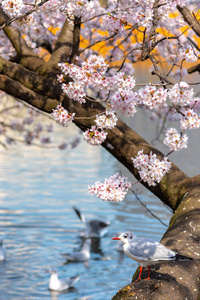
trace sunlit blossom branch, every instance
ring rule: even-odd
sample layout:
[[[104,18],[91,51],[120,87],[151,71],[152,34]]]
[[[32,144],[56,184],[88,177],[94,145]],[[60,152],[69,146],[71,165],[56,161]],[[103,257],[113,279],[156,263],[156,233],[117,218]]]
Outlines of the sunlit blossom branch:
[[[190,11],[186,6],[182,7],[179,4],[177,7],[179,11],[182,15],[184,19],[190,26],[199,37],[200,35],[200,27],[199,22],[197,22],[193,15],[192,15]]]
[[[33,8],[28,11],[24,13],[19,16],[14,17],[10,18],[3,23],[0,27],[0,31],[1,30],[5,27],[9,25],[15,21],[18,20],[20,20],[27,17],[29,15],[36,11],[37,11],[37,9],[50,0],[40,0],[42,1],[38,4],[35,3]],[[30,5],[29,3],[28,5]]]

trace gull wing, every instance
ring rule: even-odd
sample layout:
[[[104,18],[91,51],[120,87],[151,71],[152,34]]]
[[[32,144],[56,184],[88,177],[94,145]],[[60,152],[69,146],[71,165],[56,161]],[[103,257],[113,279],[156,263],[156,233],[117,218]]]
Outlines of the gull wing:
[[[125,252],[129,257],[137,261],[147,261],[151,262],[167,260],[174,260],[177,253],[167,248],[163,245],[158,242],[149,239],[149,240],[141,238],[136,240],[129,244],[127,248],[127,252]]]

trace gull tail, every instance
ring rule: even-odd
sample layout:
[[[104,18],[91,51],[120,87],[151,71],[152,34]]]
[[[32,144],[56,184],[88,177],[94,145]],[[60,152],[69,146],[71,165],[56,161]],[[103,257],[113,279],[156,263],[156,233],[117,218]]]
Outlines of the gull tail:
[[[69,286],[72,287],[80,278],[78,274],[77,276],[73,277],[70,278]]]
[[[83,223],[86,223],[86,220],[84,214],[82,214],[80,210],[78,210],[74,205],[73,208],[77,215]]]
[[[189,261],[193,260],[193,258],[184,256],[177,253],[175,256],[175,260],[178,261]]]
[[[72,255],[65,253],[61,253],[61,254],[66,260],[70,261],[74,261],[74,259]]]

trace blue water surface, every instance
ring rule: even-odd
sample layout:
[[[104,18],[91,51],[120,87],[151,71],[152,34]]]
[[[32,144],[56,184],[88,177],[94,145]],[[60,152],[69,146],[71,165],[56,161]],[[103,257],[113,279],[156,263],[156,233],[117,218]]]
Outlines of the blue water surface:
[[[101,147],[93,147],[86,144],[81,138],[80,144],[75,149],[67,149],[62,151],[56,148],[49,149],[33,146],[26,146],[19,144],[12,147],[7,151],[1,150],[0,155],[0,239],[3,239],[7,252],[7,260],[0,263],[0,278],[1,300],[20,299],[28,300],[53,299],[85,300],[90,299],[99,300],[110,299],[120,288],[129,283],[138,264],[116,250],[116,241],[112,241],[112,237],[123,231],[130,230],[142,237],[149,237],[159,241],[167,228],[148,213],[146,209],[141,205],[133,194],[128,194],[123,202],[119,203],[104,202],[94,196],[88,195],[87,186],[94,184],[97,180],[101,181],[118,171],[124,172],[124,167],[105,150]],[[80,208],[88,219],[95,218],[112,221],[107,235],[102,238],[98,249],[92,252],[88,266],[81,263],[72,263],[66,264],[61,254],[80,249],[82,241],[78,234],[83,225],[72,209],[73,204]],[[48,289],[49,274],[45,271],[51,268],[58,269],[59,278],[80,275],[80,279],[73,288],[65,293],[52,293]],[[171,213],[156,197],[147,192],[138,196],[163,222],[168,223]],[[68,129],[57,129],[54,135],[62,135],[68,140],[73,139],[79,132],[72,124]],[[134,181],[133,177],[125,171],[130,180]]]

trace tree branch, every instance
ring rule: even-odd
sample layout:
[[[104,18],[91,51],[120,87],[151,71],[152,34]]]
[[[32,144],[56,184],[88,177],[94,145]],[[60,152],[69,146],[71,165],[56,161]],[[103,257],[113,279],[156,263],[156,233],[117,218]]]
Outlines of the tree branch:
[[[8,94],[20,99],[41,110],[49,113],[53,111],[51,110],[56,107],[59,103],[59,101],[45,97],[42,96],[34,92],[23,86],[18,82],[11,79],[5,75],[0,75],[0,89]]]
[[[0,58],[0,73],[6,75],[10,78],[14,80],[19,81],[22,85],[31,90],[41,95],[56,99],[61,102],[63,98],[62,91],[60,84],[52,84],[52,80],[47,79],[39,75],[32,71],[28,70],[25,68],[21,66],[11,62],[1,57]]]
[[[73,42],[72,51],[71,55],[70,60],[71,63],[75,63],[75,56],[78,54],[80,41],[80,32],[81,22],[81,18],[75,16],[74,18],[74,22],[73,37]]]
[[[200,25],[191,13],[190,11],[186,6],[182,7],[178,5],[177,7],[179,11],[182,15],[184,19],[191,27],[198,36],[200,36]]]
[[[4,31],[10,41],[15,49],[19,58],[21,64],[22,64],[27,68],[35,71],[45,63],[41,58],[39,58],[37,54],[29,47],[28,46],[25,41],[21,35],[20,31],[16,28],[10,25],[3,28]],[[9,18],[4,12],[0,6],[0,25],[4,24]]]
[[[69,56],[70,56],[73,43],[73,26],[69,20],[67,19],[66,19],[63,26],[61,31],[56,42],[55,47],[53,51],[49,61],[48,64],[49,65],[55,64],[56,65],[60,62],[65,61],[63,62],[68,61]]]

